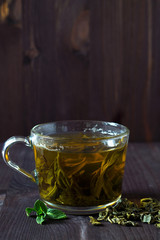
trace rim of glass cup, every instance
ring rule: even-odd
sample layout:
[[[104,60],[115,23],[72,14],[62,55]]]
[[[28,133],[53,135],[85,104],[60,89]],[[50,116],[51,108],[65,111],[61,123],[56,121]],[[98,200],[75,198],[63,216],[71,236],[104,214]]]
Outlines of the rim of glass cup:
[[[112,127],[118,127],[123,129],[123,131],[122,133],[118,133],[115,135],[106,136],[107,132],[106,134],[102,132],[103,137],[98,137],[98,140],[110,139],[114,139],[122,137],[129,135],[130,131],[127,127],[121,124],[114,122],[103,121],[89,120],[61,120],[63,121],[58,121],[43,123],[35,125],[31,130],[31,137],[36,136],[42,138],[48,139],[63,140],[61,139],[66,140],[71,138],[69,137],[70,138],[60,136],[50,136],[42,133],[39,133],[36,131],[37,129],[46,125],[59,124],[63,124],[70,123],[70,124],[75,122],[76,123],[81,122],[85,123],[100,124],[109,125]],[[97,138],[91,136],[88,140],[91,141],[95,141]],[[93,131],[93,133],[98,132],[99,132],[97,127],[97,131]],[[84,130],[82,132],[86,133]],[[83,138],[78,138],[81,139]],[[90,130],[92,130],[91,128]],[[58,133],[56,134],[58,135]]]

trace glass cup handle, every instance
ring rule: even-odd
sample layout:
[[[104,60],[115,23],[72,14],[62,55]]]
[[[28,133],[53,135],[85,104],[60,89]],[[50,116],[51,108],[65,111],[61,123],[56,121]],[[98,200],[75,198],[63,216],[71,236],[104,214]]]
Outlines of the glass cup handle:
[[[10,138],[4,143],[4,145],[2,151],[2,156],[5,163],[12,168],[17,171],[31,179],[32,181],[36,182],[36,181],[33,175],[29,173],[23,169],[18,166],[17,164],[12,161],[11,160],[9,156],[9,150],[14,144],[19,143],[23,143],[27,146],[30,146],[31,148],[31,144],[28,137],[14,136]]]

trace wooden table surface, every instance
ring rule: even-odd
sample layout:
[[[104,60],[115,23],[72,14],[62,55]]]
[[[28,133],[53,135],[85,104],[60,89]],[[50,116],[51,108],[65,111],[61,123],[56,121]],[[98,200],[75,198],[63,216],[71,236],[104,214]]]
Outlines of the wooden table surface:
[[[88,216],[80,216],[68,215],[68,218],[64,220],[55,221],[42,225],[37,224],[34,218],[28,218],[25,214],[25,208],[33,206],[35,200],[39,198],[37,186],[28,179],[6,166],[1,157],[0,158],[0,228],[0,239],[5,240],[41,240],[45,239],[50,240],[54,239],[67,240],[89,240],[105,240],[125,239],[136,240],[160,240],[160,230],[153,225],[141,224],[137,227],[127,227],[104,222],[102,226],[94,226],[90,224]],[[152,197],[160,199],[160,143],[129,143],[123,186],[123,196],[136,201],[144,197]],[[10,154],[12,158],[17,159],[26,169],[34,169],[33,153],[31,149],[20,145],[15,146]]]

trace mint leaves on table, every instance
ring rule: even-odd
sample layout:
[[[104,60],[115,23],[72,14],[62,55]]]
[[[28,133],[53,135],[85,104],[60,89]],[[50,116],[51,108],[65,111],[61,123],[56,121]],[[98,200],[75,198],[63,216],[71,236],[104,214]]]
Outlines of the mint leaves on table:
[[[25,210],[26,214],[29,217],[30,216],[32,212],[36,212],[36,222],[39,224],[41,224],[48,219],[63,219],[67,217],[65,213],[57,209],[55,209],[47,208],[47,207],[42,201],[38,200],[37,200],[34,205],[34,208],[27,207]]]

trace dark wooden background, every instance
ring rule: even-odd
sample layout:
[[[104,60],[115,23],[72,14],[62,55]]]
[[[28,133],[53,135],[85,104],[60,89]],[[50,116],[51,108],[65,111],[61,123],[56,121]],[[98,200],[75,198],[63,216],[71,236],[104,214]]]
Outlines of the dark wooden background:
[[[30,130],[35,124],[57,120],[72,119],[89,119],[119,122],[127,126],[131,130],[130,141],[160,141],[160,15],[160,0],[51,0],[14,0],[9,4],[4,0],[0,0],[0,119],[0,142],[13,135],[29,135]]]

